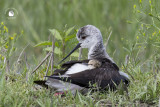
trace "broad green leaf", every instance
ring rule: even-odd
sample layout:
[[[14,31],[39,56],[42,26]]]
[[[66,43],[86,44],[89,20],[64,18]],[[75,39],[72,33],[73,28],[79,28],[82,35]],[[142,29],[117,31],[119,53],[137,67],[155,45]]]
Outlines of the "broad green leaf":
[[[73,38],[68,41],[64,41],[67,42],[66,45],[67,47],[72,45],[76,45],[78,42],[76,38]]]
[[[154,15],[150,13],[147,15],[152,16]]]
[[[52,42],[46,41],[39,43],[38,44],[33,47],[36,47],[41,46],[52,45]],[[58,42],[55,42],[55,46],[58,47],[59,46]]]
[[[35,47],[48,45],[52,45],[52,42],[46,41],[39,43],[34,46]]]
[[[55,47],[54,53],[58,54],[62,54],[61,49],[57,47]]]
[[[77,52],[75,52],[70,55],[73,57],[79,57],[79,53]]]
[[[55,43],[56,48],[57,47],[59,47],[59,45],[57,41]]]
[[[67,30],[65,33],[66,36],[68,36],[74,28],[74,27],[75,26],[71,27],[68,29]]]
[[[56,54],[62,54],[61,50],[59,49],[61,48],[55,47],[54,52]],[[52,51],[52,47],[48,47],[43,50],[47,51]]]
[[[76,35],[70,35],[65,38],[65,42],[69,41],[71,39],[76,37]]]
[[[52,34],[57,40],[62,40],[62,38],[59,32],[57,31],[59,30],[53,29],[49,29],[49,30]]]
[[[43,49],[46,51],[52,51],[52,47],[48,47]]]

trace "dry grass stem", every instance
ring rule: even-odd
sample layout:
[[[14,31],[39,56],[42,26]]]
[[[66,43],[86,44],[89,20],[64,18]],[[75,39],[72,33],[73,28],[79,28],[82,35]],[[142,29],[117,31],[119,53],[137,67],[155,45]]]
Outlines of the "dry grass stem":
[[[107,48],[108,43],[112,33],[112,31],[111,31],[105,44],[105,48]]]
[[[45,77],[46,75],[47,76],[49,68],[52,58],[52,54],[51,52],[48,64],[45,76],[44,75],[44,80],[45,79],[47,78]]]
[[[46,56],[41,62],[32,72],[32,74],[44,63],[46,59],[50,56],[51,52],[49,52]]]
[[[20,54],[17,60],[17,65],[21,63],[21,59],[22,55],[23,54],[25,49],[29,46],[29,44],[24,48],[23,49]]]
[[[54,54],[55,42],[55,37],[53,37],[52,40],[52,52],[51,57],[52,55],[51,60],[51,73],[53,71],[54,61]]]
[[[27,61],[27,56],[25,52],[24,53],[24,57],[27,69],[30,69],[30,67]]]
[[[6,72],[9,73],[10,72],[9,61],[10,60],[6,60]]]

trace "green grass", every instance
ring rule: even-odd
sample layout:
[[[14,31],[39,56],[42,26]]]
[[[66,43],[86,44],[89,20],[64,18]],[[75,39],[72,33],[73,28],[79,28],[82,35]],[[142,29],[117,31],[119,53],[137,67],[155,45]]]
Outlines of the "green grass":
[[[33,81],[34,76],[29,76],[28,81],[26,79],[25,75],[17,75],[13,77],[9,77],[13,79],[11,81],[11,79],[6,81],[5,76],[6,75],[1,75],[0,86],[0,105],[3,106],[16,106],[14,107],[21,106],[71,106],[75,106],[73,105],[80,106],[101,106],[110,105],[115,106],[113,105],[120,106],[135,106],[146,105],[155,106],[158,104],[158,100],[160,95],[160,86],[159,88],[160,80],[160,74],[156,73],[155,75],[152,71],[148,72],[142,72],[138,66],[137,68],[131,69],[130,68],[129,73],[133,76],[135,80],[131,80],[130,85],[128,88],[129,93],[128,91],[129,99],[126,93],[122,94],[121,95],[119,91],[111,92],[111,91],[104,93],[95,92],[95,93],[84,95],[82,95],[79,93],[75,96],[69,93],[66,94],[66,97],[55,97],[53,92],[49,89],[42,88],[41,90],[36,90],[34,84],[32,83]]]
[[[158,106],[158,102],[160,97],[160,20],[160,0],[141,0],[137,1],[133,0],[131,1],[123,0],[119,1],[107,0],[58,0],[42,0],[28,1],[16,0],[12,1],[8,0],[0,0],[0,22],[4,22],[5,26],[7,26],[8,30],[0,25],[1,30],[0,34],[1,38],[0,45],[0,106],[45,106],[92,106],[123,106]],[[114,92],[111,91],[104,93],[95,92],[91,94],[83,95],[79,93],[75,96],[69,93],[66,94],[66,97],[55,97],[50,89],[43,88],[39,90],[36,90],[33,81],[39,79],[43,79],[47,65],[45,64],[40,67],[36,72],[37,73],[31,75],[31,71],[35,68],[45,55],[47,51],[44,51],[45,46],[39,47],[32,47],[37,44],[47,40],[50,33],[49,29],[59,29],[63,36],[63,31],[75,25],[75,29],[76,29],[87,24],[92,24],[98,27],[103,34],[104,44],[112,30],[112,34],[107,47],[107,51],[109,54],[119,66],[121,70],[129,74],[131,82],[128,88],[128,96],[124,91],[124,95],[118,90]],[[14,8],[19,12],[15,19],[8,19],[5,12],[9,8]],[[70,42],[65,42],[66,54],[74,47],[77,41],[68,41]],[[55,66],[64,55],[55,54]],[[30,44],[25,50],[20,59],[18,64],[17,60],[24,48],[27,44]],[[10,72],[6,72],[7,63],[3,59],[9,60]],[[60,44],[56,47],[63,49],[61,45],[63,41],[55,40]],[[87,58],[86,56],[87,50],[83,50],[83,59]],[[29,67],[26,65],[26,61],[24,57],[24,53],[26,54]],[[12,37],[19,38],[18,40],[12,39]],[[70,59],[75,59],[75,57],[71,57]],[[75,35],[75,31],[71,33]],[[71,42],[72,46],[68,43]],[[51,72],[49,69],[49,75]],[[65,26],[67,23],[67,28]]]
[[[115,56],[115,61],[118,57],[117,63],[119,63],[123,60],[125,56],[124,53],[125,53],[123,49],[122,50],[122,46],[126,45],[127,46],[124,42],[120,40],[123,37],[128,40],[133,40],[134,37],[136,32],[137,22],[136,22],[131,25],[127,23],[127,20],[132,20],[134,15],[129,13],[132,13],[132,9],[134,2],[132,2],[125,0],[120,1],[122,2],[109,0],[110,1],[100,0],[102,1],[94,0],[80,0],[82,1],[77,0],[73,0],[69,1],[65,0],[58,1],[60,0],[51,0],[43,1],[45,0],[33,1],[26,1],[16,0],[12,1],[8,0],[1,0],[0,3],[0,12],[1,14],[0,19],[0,23],[2,20],[6,24],[10,31],[12,33],[16,31],[17,33],[22,31],[21,30],[25,31],[24,32],[24,36],[18,41],[17,42],[18,46],[24,46],[29,43],[29,44],[34,45],[42,41],[48,40],[49,30],[47,29],[52,29],[54,28],[59,29],[63,29],[63,27],[67,24],[70,28],[71,26],[75,26],[78,28],[85,25],[90,24],[92,24],[96,26],[101,30],[104,37],[104,40],[106,40],[109,34],[109,30],[110,28],[113,32],[113,33],[111,37],[111,41],[109,42],[108,51],[111,55],[116,49]],[[18,12],[18,16],[14,19],[8,19],[5,14],[5,11],[9,8],[15,8]],[[31,48],[30,50],[27,50],[29,54],[31,53],[38,54],[43,50],[39,48],[35,50]],[[145,17],[144,20],[146,19]]]

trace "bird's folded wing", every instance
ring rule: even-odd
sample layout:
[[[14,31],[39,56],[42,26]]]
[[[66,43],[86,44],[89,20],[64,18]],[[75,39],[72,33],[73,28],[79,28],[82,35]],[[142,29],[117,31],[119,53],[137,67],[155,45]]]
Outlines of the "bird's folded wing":
[[[97,84],[99,87],[104,88],[108,86],[115,87],[115,84],[119,84],[120,80],[121,82],[120,78],[121,80],[119,73],[115,72],[111,72],[113,71],[109,72],[105,70],[107,69],[99,68],[95,68],[97,69],[88,70],[81,72],[73,74],[69,74],[67,77],[63,76],[57,76],[51,75],[53,76],[47,76],[47,77],[60,80],[67,82],[68,82],[78,85],[82,87],[86,87],[87,88],[91,87],[95,84]]]
[[[62,75],[68,70],[66,69],[62,70],[64,69],[56,69],[53,73],[52,75]]]
[[[44,80],[38,80],[33,82],[36,84],[47,88],[48,88],[48,85],[44,84],[47,82]]]
[[[71,60],[73,61],[69,61],[67,62],[62,64],[62,68],[69,68],[73,65],[77,63],[88,63],[89,60],[80,60],[82,61],[75,60]]]

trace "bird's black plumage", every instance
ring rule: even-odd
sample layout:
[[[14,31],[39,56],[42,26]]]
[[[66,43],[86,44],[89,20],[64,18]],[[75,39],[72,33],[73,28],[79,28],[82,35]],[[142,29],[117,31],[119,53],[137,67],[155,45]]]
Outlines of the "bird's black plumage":
[[[109,60],[106,58],[102,58],[104,59],[96,59],[98,60],[102,62],[102,63],[101,67],[93,69],[86,70],[81,72],[72,74],[68,74],[68,76],[67,77],[63,76],[64,77],[54,75],[50,76],[47,76],[47,77],[60,80],[67,82],[71,82],[71,83],[79,85],[79,86],[88,88],[92,87],[93,84],[97,84],[98,87],[102,89],[108,88],[113,89],[115,89],[118,84],[122,81],[127,83],[128,82],[127,79],[119,74],[119,69],[117,65],[113,63]],[[63,71],[63,74],[62,73],[58,75],[63,75],[71,66],[77,63],[86,63],[90,60],[84,60],[82,61],[71,61],[63,64],[62,67],[67,69],[63,70],[59,70],[60,72]]]
[[[83,87],[87,89],[91,87],[95,84],[101,89],[105,89],[108,88],[112,89],[116,89],[116,86],[120,84],[122,82],[121,81],[127,84],[129,83],[129,79],[128,75],[122,72],[120,72],[118,67],[114,62],[109,56],[103,44],[103,40],[102,35],[99,29],[92,25],[86,25],[78,30],[76,37],[79,42],[77,45],[61,62],[63,61],[77,49],[80,47],[83,48],[88,48],[88,60],[76,61],[71,61],[64,63],[60,69],[55,70],[53,74],[51,76],[47,76],[49,80],[46,80],[45,84],[60,91],[67,90],[67,86],[71,84],[71,87],[69,87],[69,91],[70,89],[74,94],[75,90],[81,90]],[[98,66],[97,67],[93,67],[90,65],[94,64],[89,62],[93,62],[89,60],[94,60],[94,59],[98,60],[100,62]],[[79,69],[78,67],[83,67]],[[64,83],[68,85],[66,85],[62,84]]]

